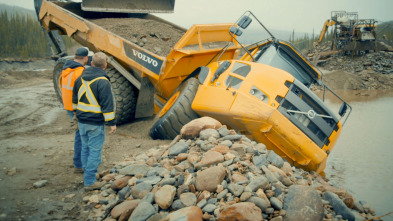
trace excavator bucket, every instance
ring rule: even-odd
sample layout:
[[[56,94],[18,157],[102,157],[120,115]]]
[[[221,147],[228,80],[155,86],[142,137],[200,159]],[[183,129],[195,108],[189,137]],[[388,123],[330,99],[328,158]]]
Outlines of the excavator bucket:
[[[103,12],[112,12],[133,13],[173,13],[174,11],[175,0],[82,0],[82,10],[86,11]]]

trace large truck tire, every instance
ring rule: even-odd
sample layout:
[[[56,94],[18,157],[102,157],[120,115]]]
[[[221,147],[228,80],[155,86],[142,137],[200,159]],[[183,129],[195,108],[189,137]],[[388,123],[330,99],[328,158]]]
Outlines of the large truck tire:
[[[177,88],[173,94],[166,103],[156,117],[155,122],[151,128],[149,135],[154,139],[173,139],[179,134],[182,127],[189,122],[199,117],[196,113],[192,110],[191,105],[195,97],[198,88],[199,82],[196,78],[190,78],[184,82]]]
[[[63,67],[67,59],[61,58],[57,60],[57,61],[53,71],[53,81],[54,89],[56,93],[57,97],[61,104],[63,104],[62,99],[62,93],[61,89],[62,85],[62,78],[61,74],[63,69]]]
[[[138,95],[137,90],[123,75],[114,68],[107,68],[106,71],[110,79],[113,94],[115,101],[115,116],[117,125],[133,121],[135,118],[136,104]]]

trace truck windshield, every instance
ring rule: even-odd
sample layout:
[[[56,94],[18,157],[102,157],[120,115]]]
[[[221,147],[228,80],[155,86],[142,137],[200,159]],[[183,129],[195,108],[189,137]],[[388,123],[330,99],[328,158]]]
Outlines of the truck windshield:
[[[307,87],[311,86],[314,80],[304,68],[290,55],[284,50],[280,47],[274,44],[271,44],[266,47],[261,48],[257,53],[255,57],[256,62],[268,65],[284,70],[288,72]]]

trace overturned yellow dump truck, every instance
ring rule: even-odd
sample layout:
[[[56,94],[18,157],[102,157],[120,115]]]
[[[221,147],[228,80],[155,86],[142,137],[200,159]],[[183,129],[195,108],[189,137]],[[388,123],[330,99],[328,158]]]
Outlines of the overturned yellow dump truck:
[[[66,34],[94,52],[102,51],[110,57],[109,63],[111,67],[107,71],[110,77],[116,102],[116,120],[120,123],[131,121],[135,118],[151,116],[156,113],[156,119],[150,131],[150,136],[154,139],[171,139],[178,135],[182,126],[192,120],[201,116],[213,117],[232,128],[266,145],[292,163],[303,168],[320,172],[325,168],[327,156],[331,151],[342,129],[342,119],[347,119],[350,113],[350,106],[329,89],[323,85],[320,72],[290,44],[275,38],[251,12],[246,12],[236,23],[222,24],[195,25],[187,30],[148,14],[107,13],[84,11],[80,3],[64,3],[44,0],[38,3],[40,21],[55,45],[60,58],[54,72],[54,82],[57,93],[61,96],[61,68],[65,60],[72,58],[65,56],[56,34]],[[103,26],[104,22],[96,21],[102,19],[124,19],[123,25],[134,19],[160,23],[184,33],[167,54],[159,54],[136,42],[114,33]],[[318,96],[309,89],[312,84],[322,85],[324,89],[331,92],[343,102],[338,113],[333,113]],[[268,32],[269,38],[244,45],[237,41],[252,21]]]

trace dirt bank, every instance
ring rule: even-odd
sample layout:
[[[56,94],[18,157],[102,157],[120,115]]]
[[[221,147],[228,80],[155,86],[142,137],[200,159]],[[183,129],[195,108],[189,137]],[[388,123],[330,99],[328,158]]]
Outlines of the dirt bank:
[[[85,220],[87,215],[82,208],[83,187],[82,176],[74,174],[72,158],[73,152],[73,132],[69,127],[69,120],[57,99],[52,84],[51,70],[31,71],[24,70],[25,67],[33,68],[19,63],[14,65],[14,71],[0,71],[0,163],[2,170],[0,177],[1,188],[0,193],[0,220]],[[99,170],[109,169],[116,162],[139,153],[154,146],[165,145],[169,141],[154,141],[149,138],[148,133],[152,119],[144,119],[130,124],[119,126],[116,134],[107,137],[103,152],[103,161]],[[32,184],[41,180],[47,180],[47,184],[40,188],[34,188]],[[44,69],[52,64],[44,65],[42,63],[35,68]]]

